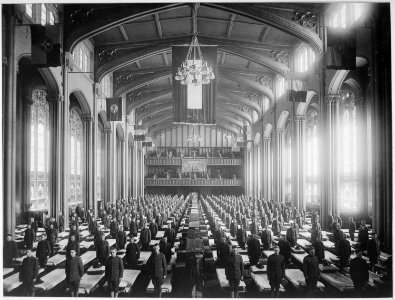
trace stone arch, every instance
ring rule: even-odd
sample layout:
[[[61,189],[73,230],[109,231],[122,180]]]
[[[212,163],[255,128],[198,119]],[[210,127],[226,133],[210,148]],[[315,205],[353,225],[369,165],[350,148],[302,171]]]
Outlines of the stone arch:
[[[107,118],[106,111],[103,110],[98,113],[99,121],[101,121],[103,125],[103,128],[106,129],[111,129],[111,124],[108,120]]]
[[[254,143],[256,145],[260,145],[261,136],[260,132],[258,132],[255,134]]]
[[[121,138],[119,139],[124,139],[124,131],[121,124],[118,123],[116,126],[116,133],[117,137]]]
[[[328,90],[328,95],[339,95],[340,93],[341,86],[342,86],[345,79],[349,72],[349,70],[337,70],[330,83]]]
[[[269,138],[271,134],[273,126],[271,125],[273,124],[267,123],[265,127],[264,132],[263,134],[264,138]]]
[[[278,118],[277,124],[277,128],[280,129],[284,129],[285,127],[285,125],[289,115],[289,112],[285,110],[283,111],[282,112]]]
[[[318,95],[315,91],[309,91],[307,92],[306,103],[299,103],[296,109],[296,115],[302,116],[300,115],[305,115],[307,110],[309,106],[311,101],[312,101],[315,96],[319,96]]]
[[[73,90],[69,93],[70,97],[73,94],[80,106],[81,107],[82,113],[85,116],[91,116],[91,110],[89,105],[83,92],[79,90]]]
[[[347,78],[344,82],[344,84],[347,84],[351,89],[354,94],[355,98],[357,99],[361,97],[362,97],[362,91],[363,91],[361,86],[357,80],[353,78],[349,77],[351,78]]]

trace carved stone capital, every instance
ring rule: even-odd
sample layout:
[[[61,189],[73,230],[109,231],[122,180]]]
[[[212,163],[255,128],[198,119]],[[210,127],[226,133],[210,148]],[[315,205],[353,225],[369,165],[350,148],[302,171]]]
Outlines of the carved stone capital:
[[[341,96],[339,95],[327,95],[325,98],[325,102],[328,104],[332,104],[340,102],[341,98]]]
[[[94,117],[89,115],[85,115],[81,117],[82,122],[90,123],[94,121]]]
[[[307,117],[304,115],[299,115],[295,116],[295,121],[298,122],[303,122],[307,120]]]
[[[126,138],[122,138],[121,140],[120,138],[121,143],[125,143],[126,142]]]
[[[64,100],[64,98],[62,94],[48,94],[46,98],[48,102],[63,102]]]
[[[358,97],[360,98],[356,98],[354,101],[354,105],[356,106],[360,106],[364,105],[365,101],[364,97]]]
[[[285,133],[285,129],[283,128],[277,128],[276,132],[277,130],[277,134],[279,134],[280,135]]]
[[[111,134],[112,133],[112,129],[110,128],[104,128],[103,130],[104,134]]]
[[[34,102],[32,98],[30,97],[26,97],[25,100],[24,104],[27,106],[30,106],[34,104]]]

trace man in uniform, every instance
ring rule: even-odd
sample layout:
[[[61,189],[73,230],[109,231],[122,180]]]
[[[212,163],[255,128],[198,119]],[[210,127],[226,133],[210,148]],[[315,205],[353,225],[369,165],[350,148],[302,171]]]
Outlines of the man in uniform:
[[[31,248],[27,248],[27,257],[23,260],[21,268],[20,267],[19,280],[23,283],[22,285],[26,296],[30,296],[34,297],[35,292],[35,288],[33,283],[36,279],[38,275],[39,264],[36,257],[34,257],[34,253],[32,252]]]
[[[274,248],[274,254],[270,255],[267,262],[267,274],[271,288],[271,296],[273,297],[277,297],[279,296],[279,292],[280,286],[282,279],[285,275],[285,262],[284,258],[280,253],[280,249],[277,245]]]
[[[261,234],[261,241],[263,246],[263,250],[269,250],[272,245],[272,234],[271,230],[269,230],[266,222],[266,225],[262,231]]]
[[[315,250],[315,253],[320,264],[322,263],[325,258],[325,248],[320,236],[317,236],[316,240],[312,245]]]
[[[162,293],[162,291],[161,287],[163,283],[163,281],[166,277],[167,273],[167,266],[165,257],[159,250],[159,245],[155,243],[154,248],[154,249],[152,253],[147,262],[147,264],[148,272],[154,286],[154,292],[155,296],[160,298]]]
[[[140,257],[140,251],[139,247],[135,242],[135,238],[133,237],[131,237],[131,241],[127,246],[126,250],[126,254],[125,261],[128,267],[133,269],[137,268],[137,262]]]
[[[218,255],[219,265],[222,269],[223,268],[226,266],[227,259],[229,258],[230,254],[229,244],[226,241],[224,237],[222,237],[220,242],[217,248],[217,253]]]
[[[238,289],[241,279],[242,281],[244,269],[243,261],[241,255],[238,254],[236,249],[231,250],[231,245],[229,245],[229,251],[231,251],[231,253],[227,261],[225,268],[225,272],[226,278],[229,282],[229,285],[231,289],[231,297],[234,298],[238,298]]]
[[[369,278],[369,268],[367,263],[362,257],[362,251],[358,250],[357,251],[357,257],[356,257],[350,261],[350,274],[354,285],[354,289],[356,294],[355,296],[361,296],[362,294],[362,290],[365,283],[368,282]]]
[[[261,255],[260,249],[260,245],[259,240],[258,240],[256,235],[252,235],[252,237],[248,240],[247,244],[248,254],[250,261],[251,266],[253,266],[257,264]]]
[[[356,229],[356,225],[353,219],[353,217],[350,217],[349,220],[349,232],[351,240],[352,241],[354,241],[354,236]]]
[[[13,267],[13,262],[14,258],[16,258],[18,254],[17,249],[17,245],[15,241],[13,239],[12,241],[12,236],[11,234],[7,234],[6,240],[3,246],[3,267],[7,268]]]
[[[309,252],[309,255],[305,256],[303,260],[303,271],[305,278],[306,286],[309,292],[312,292],[317,286],[317,282],[320,277],[320,271],[319,266],[318,259],[315,255],[315,249],[311,248]]]
[[[351,247],[350,243],[346,238],[345,234],[343,234],[341,239],[338,243],[338,254],[340,261],[340,269],[341,269],[347,266],[350,258],[351,252]]]
[[[80,257],[76,255],[76,251],[75,249],[71,249],[70,254],[70,258],[69,256],[66,260],[65,270],[66,276],[66,281],[69,285],[70,293],[71,293],[71,297],[77,297],[81,278],[84,274],[84,267],[82,261]]]
[[[46,236],[44,233],[40,238],[39,236],[39,241],[37,247],[36,256],[39,262],[40,267],[45,268],[47,263],[47,261],[51,254],[51,249],[50,244],[46,238]]]
[[[110,289],[111,297],[114,298],[118,297],[119,284],[123,276],[124,267],[123,264],[122,259],[116,255],[117,251],[117,250],[114,246],[110,251],[110,257],[108,257],[105,267],[105,277],[108,283],[109,289]]]

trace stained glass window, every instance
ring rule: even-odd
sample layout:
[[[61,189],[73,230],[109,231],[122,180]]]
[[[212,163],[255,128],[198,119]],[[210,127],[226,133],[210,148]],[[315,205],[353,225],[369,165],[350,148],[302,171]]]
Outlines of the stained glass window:
[[[41,4],[41,25],[45,26],[47,21],[47,10],[45,4]]]
[[[46,97],[47,95],[45,91],[41,90],[35,90],[32,95],[33,103],[31,107],[30,138],[30,211],[48,210],[48,187],[49,143],[49,106]]]
[[[25,9],[26,15],[30,17],[31,19],[33,15],[33,4],[31,3],[29,3],[25,5]]]

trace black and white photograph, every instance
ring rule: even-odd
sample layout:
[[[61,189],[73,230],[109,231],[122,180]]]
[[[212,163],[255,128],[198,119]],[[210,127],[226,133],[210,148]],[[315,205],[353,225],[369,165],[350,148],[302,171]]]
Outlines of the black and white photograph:
[[[393,6],[391,2],[251,1],[178,2],[170,1],[58,1],[28,2],[0,2],[2,13],[2,94],[0,136],[0,183],[2,254],[2,298],[15,299],[22,297],[169,298],[393,298],[393,153],[393,115],[392,62]]]

